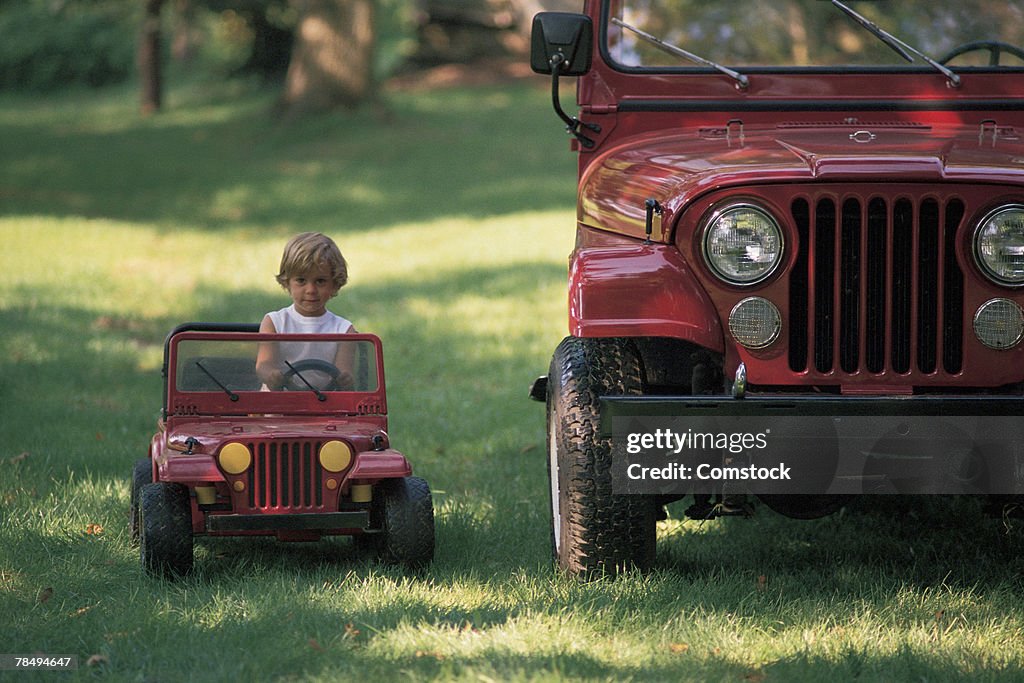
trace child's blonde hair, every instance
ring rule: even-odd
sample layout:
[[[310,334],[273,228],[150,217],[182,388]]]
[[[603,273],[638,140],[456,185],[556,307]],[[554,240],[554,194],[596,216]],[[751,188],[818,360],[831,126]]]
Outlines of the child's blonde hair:
[[[293,236],[285,246],[280,266],[280,270],[275,279],[287,290],[288,280],[292,277],[308,273],[320,267],[325,267],[330,271],[332,281],[339,289],[346,284],[348,277],[346,262],[339,249],[332,239],[318,232],[306,232]]]

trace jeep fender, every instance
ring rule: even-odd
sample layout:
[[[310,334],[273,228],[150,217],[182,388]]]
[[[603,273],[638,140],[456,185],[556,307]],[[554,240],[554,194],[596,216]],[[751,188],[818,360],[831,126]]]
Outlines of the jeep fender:
[[[632,244],[619,246],[581,247],[574,252],[569,272],[569,333],[578,337],[664,337],[685,340],[721,354],[725,350],[721,326],[716,309],[674,246],[659,244]]]

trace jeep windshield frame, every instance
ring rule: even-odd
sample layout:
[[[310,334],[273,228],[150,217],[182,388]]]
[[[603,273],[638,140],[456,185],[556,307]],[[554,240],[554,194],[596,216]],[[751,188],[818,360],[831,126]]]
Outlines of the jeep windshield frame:
[[[608,0],[602,4],[598,46],[604,59],[613,69],[628,73],[716,74],[714,67],[689,65],[620,25],[625,23],[716,64],[748,74],[767,73],[923,73],[940,75],[936,68],[919,57],[912,64],[830,2],[815,0],[739,0],[729,3],[681,2],[677,0]],[[995,41],[1024,49],[1024,1],[963,0],[956,2],[874,0],[870,2],[847,0],[844,4],[855,8],[857,13],[941,64],[958,46]],[[1024,70],[1024,59],[1003,51],[1001,65],[987,64],[991,52],[983,48],[951,59],[948,67],[957,73],[990,72],[1020,75]]]
[[[164,373],[165,385],[163,418],[175,417],[276,415],[293,416],[387,415],[381,341],[373,334],[265,334],[229,326],[209,328],[184,326],[171,333],[166,341]],[[256,359],[260,346],[265,344],[302,345],[317,353],[324,347],[331,347],[330,357],[345,358],[351,367],[338,369],[349,378],[342,386],[334,385],[326,372],[333,363],[316,359],[312,368],[305,367],[300,359],[293,363],[301,372],[304,381],[315,385],[310,388],[299,382],[289,390],[269,390],[256,373]]]

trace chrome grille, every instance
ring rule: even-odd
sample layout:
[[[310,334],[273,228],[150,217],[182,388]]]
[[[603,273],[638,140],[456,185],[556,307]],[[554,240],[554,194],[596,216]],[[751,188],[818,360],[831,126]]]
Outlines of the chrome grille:
[[[830,196],[793,199],[790,210],[798,236],[798,251],[790,279],[789,369],[823,375],[960,373],[963,359],[963,274],[956,260],[956,233],[965,213],[965,204],[959,197],[937,198],[932,196],[888,198],[874,196],[837,198]]]

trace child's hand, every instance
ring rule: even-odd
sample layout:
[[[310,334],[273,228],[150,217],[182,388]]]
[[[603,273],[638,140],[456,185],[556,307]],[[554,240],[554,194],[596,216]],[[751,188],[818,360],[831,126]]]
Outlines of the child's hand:
[[[340,370],[339,376],[332,381],[339,391],[351,391],[355,389],[355,381],[353,375],[349,372],[345,370]]]
[[[280,369],[272,367],[263,367],[258,370],[258,375],[265,385],[271,390],[282,390],[285,386],[284,374]]]

